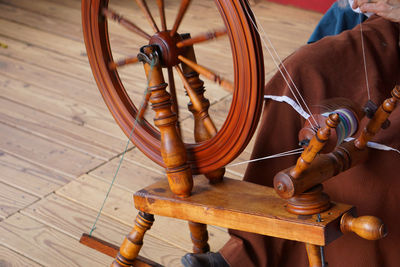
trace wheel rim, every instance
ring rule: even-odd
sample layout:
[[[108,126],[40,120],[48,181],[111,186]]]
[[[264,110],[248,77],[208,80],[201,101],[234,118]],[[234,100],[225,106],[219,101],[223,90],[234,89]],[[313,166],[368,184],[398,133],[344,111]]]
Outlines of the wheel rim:
[[[249,142],[255,130],[261,112],[262,100],[262,91],[264,83],[264,74],[262,52],[258,36],[248,17],[246,10],[248,8],[244,2],[237,0],[217,0],[215,2],[226,27],[231,45],[234,70],[234,89],[231,106],[225,122],[215,136],[209,140],[196,144],[185,144],[188,152],[188,162],[191,166],[194,173],[206,173],[221,168],[238,156]],[[115,120],[126,135],[130,136],[136,116],[137,110],[124,88],[117,71],[109,69],[109,63],[113,61],[108,34],[108,24],[106,19],[100,15],[102,7],[108,7],[108,0],[82,0],[82,22],[87,53],[92,70],[99,89],[107,105]],[[160,136],[158,131],[145,120],[143,124],[136,124],[131,140],[138,148],[152,160],[162,166],[164,165],[160,152]]]

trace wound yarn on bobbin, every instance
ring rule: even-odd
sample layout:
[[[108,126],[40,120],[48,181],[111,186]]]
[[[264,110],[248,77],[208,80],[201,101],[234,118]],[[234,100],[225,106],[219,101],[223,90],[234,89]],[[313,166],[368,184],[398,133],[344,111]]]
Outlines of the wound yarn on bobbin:
[[[321,153],[330,153],[337,146],[341,144],[345,139],[352,136],[357,132],[359,123],[364,114],[361,108],[350,100],[342,98],[336,98],[325,101],[318,106],[320,110],[320,114],[313,114],[319,125],[319,127],[325,126],[325,120],[330,114],[335,113],[339,115],[340,122],[337,128],[331,132],[331,135]],[[312,128],[308,122],[306,121],[303,128],[299,131],[299,141],[301,146],[306,147],[311,139],[315,134],[318,129]]]

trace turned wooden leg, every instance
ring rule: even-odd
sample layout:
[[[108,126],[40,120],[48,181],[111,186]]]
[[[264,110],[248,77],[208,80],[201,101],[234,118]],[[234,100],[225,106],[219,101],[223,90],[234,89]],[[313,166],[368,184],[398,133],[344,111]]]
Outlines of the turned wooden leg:
[[[139,212],[136,218],[134,226],[132,230],[125,238],[114,261],[111,266],[114,267],[127,267],[132,266],[135,259],[138,255],[141,248],[143,244],[143,240],[145,232],[150,229],[154,221],[154,215],[142,212]]]
[[[210,249],[208,242],[207,244],[208,238],[208,236],[207,225],[205,224],[193,222],[188,222],[189,224],[189,228],[191,233],[191,237],[193,244],[193,252],[196,253],[205,253],[211,250]]]
[[[322,267],[321,251],[319,246],[310,244],[309,243],[305,243],[307,253],[309,261],[309,266],[312,267]]]

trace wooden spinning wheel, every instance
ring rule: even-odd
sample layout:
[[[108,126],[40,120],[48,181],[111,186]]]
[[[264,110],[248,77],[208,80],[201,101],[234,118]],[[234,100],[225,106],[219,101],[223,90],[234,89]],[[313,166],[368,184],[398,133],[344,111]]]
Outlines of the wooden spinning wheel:
[[[254,26],[251,12],[245,0],[215,0],[215,5],[226,28],[199,35],[179,31],[182,20],[190,4],[190,0],[182,0],[172,27],[167,27],[165,16],[164,0],[157,0],[155,8],[150,10],[145,1],[137,0],[138,5],[154,32],[149,34],[134,22],[126,19],[109,7],[109,0],[82,0],[82,21],[88,56],[98,87],[116,122],[137,147],[155,162],[166,168],[168,182],[161,181],[135,193],[135,207],[139,210],[133,230],[125,239],[112,266],[134,266],[146,232],[154,222],[153,214],[188,220],[195,252],[209,252],[207,224],[299,241],[306,243],[311,266],[321,266],[325,263],[318,253],[319,247],[328,244],[346,232],[354,232],[367,239],[379,239],[386,235],[385,227],[379,219],[369,216],[354,218],[355,208],[349,205],[337,203],[332,206],[328,196],[323,193],[320,183],[351,167],[353,163],[364,160],[368,151],[364,146],[380,128],[386,118],[394,108],[395,104],[383,111],[377,111],[377,116],[371,121],[374,129],[360,136],[362,147],[357,142],[349,142],[326,156],[317,156],[329,138],[331,130],[339,125],[339,115],[330,115],[325,124],[310,141],[309,150],[304,151],[296,166],[278,173],[275,180],[275,189],[253,184],[226,179],[222,183],[223,172],[217,172],[238,156],[250,140],[257,125],[261,110],[264,75],[262,51],[258,34]],[[197,63],[193,45],[216,38],[228,34],[234,68],[233,83],[229,82],[210,70],[213,66],[202,66]],[[128,93],[120,76],[119,66],[142,61],[148,83],[148,89],[145,94],[156,114],[154,120],[158,130],[148,121],[142,118],[143,112]],[[184,143],[177,122],[178,105],[173,80],[173,68],[178,73],[190,99],[189,108],[198,124],[203,124],[207,134],[195,132],[196,143]],[[198,79],[199,74],[232,91],[232,103],[225,121],[217,132],[207,113],[210,103],[204,97],[203,82]],[[114,20],[144,40],[138,56],[115,62],[108,29],[110,19]],[[95,245],[110,255],[116,256],[118,250],[98,241]],[[196,179],[193,192],[192,174],[205,174],[212,183],[202,178]],[[394,103],[400,99],[400,88],[396,87],[390,102]],[[161,23],[160,29],[151,14],[159,11]],[[169,94],[163,77],[166,72],[170,82]],[[218,173],[219,178],[214,180],[208,176],[211,172]],[[317,214],[325,219],[316,221],[313,217]],[[321,175],[320,169],[327,170]],[[243,199],[238,200],[239,193]]]
[[[204,142],[193,144],[185,144],[188,155],[188,162],[191,166],[193,173],[206,173],[221,168],[238,156],[248,143],[256,127],[261,110],[264,81],[263,59],[260,42],[257,34],[248,17],[249,10],[245,1],[229,1],[217,0],[215,3],[224,22],[231,46],[234,70],[233,93],[232,104],[224,124],[214,137]],[[126,135],[130,136],[138,110],[128,95],[120,78],[117,69],[109,66],[114,62],[109,40],[107,18],[117,20],[121,25],[133,30],[134,34],[144,37],[143,45],[153,44],[157,46],[162,60],[162,66],[170,72],[172,67],[180,63],[179,57],[184,55],[185,47],[190,41],[184,44],[177,30],[190,2],[183,0],[176,19],[172,27],[168,29],[165,22],[164,1],[157,1],[159,10],[150,11],[144,1],[139,1],[152,24],[155,34],[151,36],[132,23],[124,19],[107,7],[109,0],[82,0],[83,29],[88,56],[96,81],[105,101],[115,119]],[[145,121],[137,124],[131,138],[134,144],[151,159],[164,167],[164,165],[160,152],[160,134],[149,122]],[[194,43],[217,36],[222,33],[216,31],[191,39]],[[160,29],[156,26],[151,13],[160,11],[162,24]],[[218,82],[219,77],[211,71],[209,74]],[[132,58],[133,63],[138,60]],[[182,49],[177,47],[183,45]]]

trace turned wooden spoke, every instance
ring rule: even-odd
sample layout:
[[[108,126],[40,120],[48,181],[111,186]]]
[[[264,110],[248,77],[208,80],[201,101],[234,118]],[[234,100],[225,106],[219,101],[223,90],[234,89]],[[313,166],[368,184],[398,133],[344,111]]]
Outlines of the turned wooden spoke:
[[[217,74],[206,68],[180,55],[178,58],[180,60],[191,68],[198,73],[202,75],[208,79],[217,83],[229,91],[232,92],[234,91],[234,87],[232,83],[231,82],[224,79]]]
[[[173,72],[172,67],[168,67],[167,69],[168,73],[168,77],[169,89],[171,95],[172,101],[172,110],[177,116],[179,119],[179,110],[177,97],[175,84]],[[179,135],[182,136],[181,133],[180,124],[178,119],[177,126],[177,130]]]
[[[137,26],[132,22],[124,18],[120,15],[113,11],[107,8],[103,8],[102,11],[102,12],[104,16],[117,22],[127,29],[141,36],[146,39],[150,40],[151,36],[145,32]]]
[[[184,40],[177,43],[177,47],[180,48],[192,45],[198,43],[204,42],[218,37],[223,36],[227,33],[227,31],[224,27],[224,29],[214,30],[216,31],[204,33],[189,39]]]
[[[211,136],[215,136],[217,132],[217,130],[214,124],[210,118],[207,111],[203,110],[203,106],[201,101],[196,93],[191,87],[188,81],[184,75],[180,67],[179,66],[175,66],[175,68],[181,78],[188,95],[192,103],[195,110],[200,113],[200,112],[204,112],[205,113],[202,117],[204,125]]]
[[[201,102],[194,90],[192,89],[190,85],[179,66],[175,66],[175,68],[179,75],[182,80],[183,83],[189,97],[196,111],[200,112],[202,108]]]
[[[174,36],[177,31],[182,20],[184,16],[191,1],[192,0],[182,0],[181,3],[179,11],[175,21],[172,29],[170,33],[170,36]]]
[[[156,24],[150,12],[146,2],[143,0],[136,0],[137,3],[142,10],[150,24],[155,32],[159,32],[159,29]]]
[[[166,31],[167,30],[166,21],[165,13],[164,0],[157,0],[157,4],[159,9],[160,16],[162,28],[163,31]]]
[[[139,61],[137,57],[129,57],[131,58],[127,58],[120,60],[119,60],[116,62],[110,62],[109,64],[109,68],[112,70],[116,70],[117,67],[120,67],[125,65],[137,63]]]

